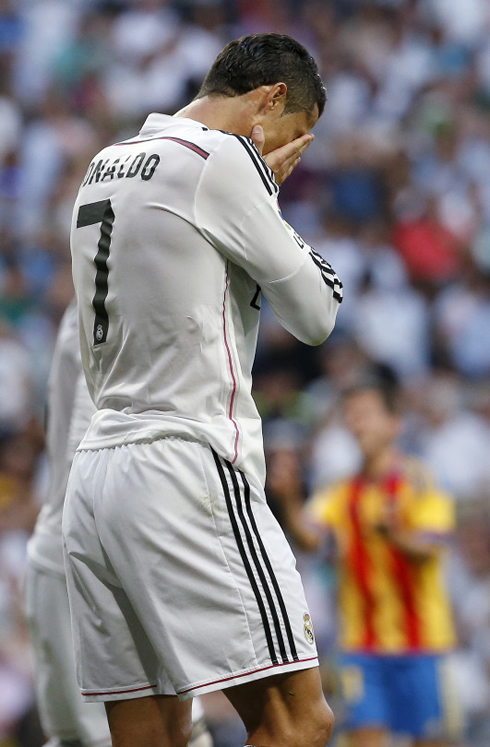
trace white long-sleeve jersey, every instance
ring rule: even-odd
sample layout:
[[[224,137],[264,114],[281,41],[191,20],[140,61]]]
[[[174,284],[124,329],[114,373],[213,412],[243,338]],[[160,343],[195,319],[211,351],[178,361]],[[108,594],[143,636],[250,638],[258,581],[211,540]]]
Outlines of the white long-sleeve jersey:
[[[74,282],[79,307],[82,359],[90,393],[98,409],[80,449],[94,449],[173,435],[207,442],[224,457],[262,483],[265,475],[260,419],[251,394],[251,370],[255,354],[261,296],[263,292],[280,323],[301,341],[314,345],[323,342],[333,329],[343,287],[329,264],[316,254],[282,219],[277,203],[278,187],[271,172],[250,139],[210,129],[191,119],[152,114],[137,137],[105,148],[90,164],[76,201],[71,236]]]

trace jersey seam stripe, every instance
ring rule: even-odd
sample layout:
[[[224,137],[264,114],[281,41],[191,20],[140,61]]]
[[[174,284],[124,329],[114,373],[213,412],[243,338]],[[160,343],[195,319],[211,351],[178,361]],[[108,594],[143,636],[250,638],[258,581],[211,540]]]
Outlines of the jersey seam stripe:
[[[127,141],[113,144],[116,146],[130,145],[148,142],[152,142],[158,140],[164,140],[171,141],[186,147],[202,157],[205,161],[210,155],[210,153],[206,151],[196,144],[181,138],[170,136],[160,136],[162,137],[148,138],[143,140]]]
[[[182,695],[189,692],[224,682],[249,676],[259,672],[270,670],[270,669],[282,667],[293,662],[282,663],[281,661],[276,664],[267,666],[248,671],[243,673],[231,675],[227,677],[212,681],[205,682],[199,685],[196,685],[186,689],[180,689],[176,691]],[[318,660],[318,656],[314,656],[305,659],[301,659],[294,663],[300,664]]]
[[[236,543],[248,578],[256,599],[263,625],[270,657],[273,664],[279,663],[275,650],[270,627],[264,603],[244,547],[237,520],[234,510],[229,487],[225,473],[218,454],[212,449],[211,449],[223,490],[226,504]]]
[[[228,340],[226,320],[226,302],[229,286],[229,264],[227,260],[226,265],[226,276],[225,287],[223,297],[223,311],[222,315],[223,321],[223,335],[225,347],[227,353],[229,366],[232,380],[232,390],[230,398],[229,417],[233,424],[235,429],[234,450],[234,456],[232,462],[234,463],[238,457],[238,442],[240,433],[238,425],[233,416],[233,411],[237,390],[237,382],[234,370],[231,349]]]
[[[287,663],[289,659],[287,654],[278,614],[269,584],[267,580],[265,572],[261,565],[254,543],[252,532],[246,521],[241,494],[236,472],[232,465],[229,461],[224,460],[231,477],[234,489],[235,500],[238,516],[241,521],[246,539],[250,555],[254,564],[268,603],[275,630],[277,640],[281,656],[283,663]],[[246,495],[244,497],[246,506]]]
[[[239,136],[231,133],[243,147],[246,151],[250,157],[264,185],[270,196],[272,196],[274,191],[272,187],[273,187],[268,176],[261,167],[255,155],[248,144]]]
[[[256,537],[264,563],[268,571],[271,582],[277,597],[290,647],[292,659],[298,661],[298,655],[290,621],[282,593],[279,584],[263,541],[258,528],[251,504],[250,493],[250,486],[248,480],[243,472],[239,470],[240,475],[245,489],[245,502],[247,511],[252,529]]]

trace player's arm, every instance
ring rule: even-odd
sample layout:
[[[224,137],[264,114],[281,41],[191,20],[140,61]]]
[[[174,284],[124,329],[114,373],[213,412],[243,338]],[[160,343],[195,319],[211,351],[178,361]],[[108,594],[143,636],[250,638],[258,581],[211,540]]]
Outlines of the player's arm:
[[[430,533],[412,529],[408,529],[396,526],[386,519],[378,525],[378,531],[384,535],[394,546],[410,559],[416,561],[425,561],[438,555],[446,543],[446,537],[438,533]]]
[[[275,499],[279,502],[282,520],[285,529],[293,541],[300,549],[313,552],[318,551],[322,543],[323,535],[321,528],[309,520],[304,509],[304,499],[302,482],[293,461],[286,455],[279,454],[268,460],[267,479],[267,489],[271,490]]]
[[[407,459],[404,468],[405,476],[411,487],[411,497],[402,520],[396,510],[388,511],[377,529],[398,549],[410,559],[421,562],[437,556],[447,547],[452,537],[455,525],[454,504],[450,497],[436,488],[430,475],[424,465],[413,459]]]
[[[272,173],[248,138],[228,136],[217,151],[208,160],[196,197],[196,224],[208,240],[227,258],[244,269],[257,282],[281,324],[302,342],[313,345],[322,343],[333,330],[339,305],[342,299],[342,284],[329,264],[310,248],[283,219],[277,205],[278,188]]]

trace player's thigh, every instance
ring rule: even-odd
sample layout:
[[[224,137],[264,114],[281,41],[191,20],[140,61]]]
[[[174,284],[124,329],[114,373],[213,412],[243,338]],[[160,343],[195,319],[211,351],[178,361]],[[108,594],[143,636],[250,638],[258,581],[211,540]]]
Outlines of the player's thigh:
[[[295,743],[296,735],[304,736],[306,746],[308,733],[324,733],[327,741],[333,728],[333,715],[324,697],[319,670],[314,668],[269,677],[227,689],[224,692],[244,722],[249,738],[272,739],[284,744]]]

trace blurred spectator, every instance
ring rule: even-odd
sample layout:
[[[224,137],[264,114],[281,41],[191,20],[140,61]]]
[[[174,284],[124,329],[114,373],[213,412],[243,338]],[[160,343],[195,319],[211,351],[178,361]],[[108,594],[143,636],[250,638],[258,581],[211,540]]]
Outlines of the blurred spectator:
[[[23,426],[30,414],[31,398],[30,385],[31,371],[27,351],[15,338],[10,332],[8,323],[5,316],[0,321],[0,389],[1,393],[0,404],[0,433],[9,433]]]
[[[21,432],[14,436],[4,437],[0,443],[0,741],[14,738],[23,720],[28,718],[34,702],[32,684],[32,663],[26,627],[23,617],[23,581],[26,564],[26,551],[27,541],[34,525],[37,509],[33,499],[33,483],[35,467],[42,445],[38,430],[32,422]],[[31,747],[38,747],[41,743],[41,735],[38,730],[36,742]]]
[[[463,375],[472,379],[485,376],[490,374],[490,279],[475,267],[469,267],[464,275],[460,277],[459,281],[448,286],[442,290],[434,304],[434,317],[435,327],[439,335],[439,341],[444,345],[448,358],[453,366]]]
[[[423,420],[419,425],[420,440],[418,446],[419,452],[430,467],[438,482],[454,495],[458,501],[471,501],[479,497],[490,484],[490,474],[488,456],[490,452],[490,426],[483,416],[464,407],[463,394],[460,379],[454,375],[441,373],[426,380],[425,384],[419,385],[418,396]]]
[[[458,691],[467,721],[468,744],[472,747],[486,747],[490,739],[490,688],[489,683],[490,661],[490,525],[488,509],[481,505],[478,510],[461,511],[456,549],[452,556],[448,574],[461,648],[454,656],[453,666],[457,673]]]
[[[437,211],[437,205],[434,198],[430,198],[420,214],[411,215],[410,212],[401,215],[395,226],[393,236],[393,242],[406,263],[412,281],[420,281],[435,285],[437,289],[443,284],[457,277],[462,268],[461,253],[462,247],[457,237],[441,224]]]

